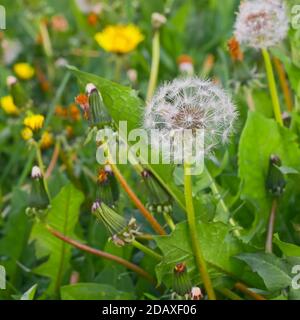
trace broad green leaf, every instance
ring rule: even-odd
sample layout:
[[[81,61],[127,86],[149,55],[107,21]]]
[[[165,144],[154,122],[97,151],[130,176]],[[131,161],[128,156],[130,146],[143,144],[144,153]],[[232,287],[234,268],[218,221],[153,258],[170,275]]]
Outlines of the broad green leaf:
[[[3,230],[3,236],[0,240],[0,264],[4,265],[7,275],[11,282],[14,286],[19,279],[20,270],[18,263],[23,261],[26,246],[30,233],[31,227],[31,223],[29,217],[25,213],[25,209],[27,205],[27,194],[19,189],[18,188],[13,191],[12,201],[11,199],[12,206],[10,212],[9,210],[8,218],[5,223],[5,226]]]
[[[37,284],[34,285],[30,288],[21,296],[20,300],[34,300],[34,298],[37,288]]]
[[[50,285],[48,289],[48,293],[51,294],[57,293],[62,282],[65,274],[69,267],[69,261],[71,257],[71,246],[56,238],[46,230],[42,223],[37,223],[32,230],[31,240],[35,240],[36,254],[39,258],[49,256],[48,260],[40,265],[34,270],[37,274],[51,278]],[[51,204],[51,208],[47,218],[47,223],[56,230],[67,236],[72,238],[76,237],[74,233],[74,228],[78,220],[80,206],[83,200],[83,194],[72,185],[69,184],[65,186],[53,200]]]
[[[280,290],[289,287],[291,284],[292,279],[290,275],[290,269],[287,263],[281,259],[272,254],[260,253],[243,253],[239,255],[238,254],[237,258],[247,263],[255,273],[256,271],[261,278],[262,278],[268,290],[273,291]]]
[[[78,78],[83,85],[91,82],[96,85],[96,86],[101,93],[104,103],[106,106],[117,127],[118,127],[119,121],[126,121],[128,132],[133,129],[140,128],[142,123],[143,115],[143,107],[144,109],[143,101],[140,99],[135,91],[128,87],[123,86],[92,74],[86,73],[78,70],[74,67],[68,67]],[[157,178],[164,186],[183,209],[185,208],[184,198],[180,188],[177,187],[172,178],[173,170],[173,166],[169,165],[153,165],[149,164],[148,166]],[[127,140],[122,131],[121,133],[126,142]]]
[[[299,171],[300,165],[300,151],[297,142],[297,137],[286,128],[280,128],[273,119],[268,119],[256,112],[249,112],[247,121],[240,140],[239,149],[239,175],[242,181],[242,191],[241,196],[243,200],[249,200],[254,206],[256,210],[255,220],[252,227],[247,236],[248,240],[253,237],[254,233],[265,229],[266,224],[270,211],[272,201],[267,192],[265,185],[265,181],[269,164],[269,158],[271,154],[276,154],[281,158],[283,166],[291,167]]]
[[[122,292],[117,290],[112,286],[102,284],[90,283],[78,283],[76,284],[63,286],[60,290],[62,300],[129,300],[133,298],[132,293]]]
[[[243,252],[249,248],[232,235],[231,228],[221,222],[209,223],[205,223],[198,221],[197,226],[199,241],[205,258],[213,275],[223,273],[238,276],[242,276],[245,265],[232,258],[239,253]],[[176,264],[181,262],[185,262],[190,272],[195,284],[198,284],[200,280],[196,268],[190,241],[188,226],[186,222],[178,223],[175,230],[171,235],[167,236],[155,237],[156,242],[163,254],[163,259],[156,269],[157,276],[159,284],[162,281],[168,285],[171,281],[173,269]]]
[[[280,240],[278,234],[275,234],[273,240],[273,241],[279,248],[285,256],[290,257],[300,257],[300,246],[295,245],[295,244],[284,242]]]

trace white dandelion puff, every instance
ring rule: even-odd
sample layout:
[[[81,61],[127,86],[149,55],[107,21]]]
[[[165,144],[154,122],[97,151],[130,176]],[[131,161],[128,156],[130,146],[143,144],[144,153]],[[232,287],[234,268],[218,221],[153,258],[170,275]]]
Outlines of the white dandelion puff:
[[[150,132],[153,130],[158,130],[158,139],[152,143],[152,147],[156,148],[161,144],[163,152],[164,145],[169,146],[172,160],[176,162],[176,154],[180,154],[178,145],[176,142],[176,134],[188,131],[193,134],[188,138],[188,143],[191,143],[194,138],[193,133],[199,130],[204,133],[202,150],[203,154],[198,156],[208,155],[217,145],[226,143],[233,131],[234,126],[234,122],[237,116],[237,111],[229,96],[218,86],[209,81],[204,80],[197,78],[179,78],[160,87],[155,95],[146,108],[144,119],[144,128]],[[185,156],[185,149],[183,149],[183,156]],[[166,143],[170,141],[170,144]]]
[[[235,25],[235,36],[240,43],[258,49],[266,48],[274,46],[281,42],[286,37],[289,27],[289,22],[285,5],[281,0],[249,0],[241,2]]]

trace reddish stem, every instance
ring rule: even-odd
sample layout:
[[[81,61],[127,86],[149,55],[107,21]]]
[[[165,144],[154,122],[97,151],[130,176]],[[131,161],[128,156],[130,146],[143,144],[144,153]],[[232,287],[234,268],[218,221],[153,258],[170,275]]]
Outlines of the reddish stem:
[[[97,256],[105,259],[113,261],[135,272],[146,279],[150,282],[156,285],[156,281],[155,280],[151,275],[144,270],[138,266],[120,257],[111,254],[88,246],[78,242],[70,238],[69,238],[58,231],[52,228],[51,226],[47,225],[46,227],[49,232],[54,236],[63,241],[81,250]]]

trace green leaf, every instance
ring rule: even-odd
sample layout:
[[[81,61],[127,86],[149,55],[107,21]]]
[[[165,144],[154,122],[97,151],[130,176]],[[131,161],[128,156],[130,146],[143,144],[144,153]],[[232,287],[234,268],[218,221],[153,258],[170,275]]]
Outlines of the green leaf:
[[[275,234],[273,240],[273,241],[279,248],[285,256],[290,257],[300,257],[300,246],[294,245],[296,244],[288,243],[284,242],[280,240],[278,234]]]
[[[60,290],[62,300],[129,300],[133,298],[131,293],[123,292],[117,290],[112,286],[102,284],[90,283],[78,283],[76,284],[63,286]]]
[[[58,293],[59,288],[63,280],[64,275],[69,268],[69,261],[71,257],[71,246],[56,238],[46,230],[44,225],[41,223],[37,223],[32,230],[31,240],[36,240],[35,243],[36,253],[39,258],[49,256],[48,260],[39,266],[34,270],[37,274],[51,278],[50,285],[47,292],[50,294]],[[51,204],[51,208],[47,218],[47,223],[56,230],[69,237],[73,238],[75,237],[74,228],[78,220],[80,206],[83,200],[83,194],[72,185],[70,184],[65,186],[53,200]]]
[[[21,296],[20,300],[34,300],[34,298],[37,288],[37,284],[34,285],[29,289]]]
[[[299,171],[293,168],[284,166],[281,166],[277,168],[281,171],[282,174],[287,174],[285,175],[292,174],[299,174]]]
[[[68,68],[75,74],[83,85],[92,82],[101,93],[104,103],[116,125],[118,127],[120,121],[127,121],[127,128],[128,132],[134,129],[140,128],[142,123],[144,103],[138,96],[136,91],[128,87],[123,86],[116,83],[92,74],[87,73],[80,71],[74,67],[69,66]],[[164,165],[160,164],[154,165],[148,165],[148,167],[167,190],[182,208],[185,209],[185,201],[181,190],[173,181],[172,176],[174,167],[170,165]],[[127,137],[123,131],[121,135],[125,141],[127,141]]]
[[[273,291],[280,290],[289,287],[291,284],[292,279],[290,275],[290,269],[287,263],[281,259],[272,254],[260,253],[243,253],[237,256],[237,258],[245,262],[250,266],[253,271],[258,273],[263,280],[268,290]]]
[[[297,137],[286,128],[279,127],[274,119],[268,119],[256,112],[249,112],[247,121],[244,128],[240,141],[239,148],[239,175],[243,183],[241,196],[243,200],[248,200],[253,204],[256,210],[255,219],[251,229],[247,235],[248,241],[257,232],[264,230],[267,222],[271,207],[271,199],[268,195],[265,185],[265,181],[268,170],[269,162],[269,158],[271,154],[275,154],[279,156],[283,165],[299,170],[300,166],[299,160],[300,156],[300,151],[297,142]]]
[[[235,259],[231,258],[240,253],[249,250],[249,247],[245,245],[232,235],[230,227],[220,222],[209,223],[205,223],[198,221],[197,226],[199,240],[204,257],[209,266],[209,271],[215,276],[221,273],[229,274],[237,276],[242,276],[244,269],[244,265]],[[156,269],[157,277],[160,284],[163,280],[168,286],[171,282],[173,269],[176,264],[185,261],[196,286],[200,282],[194,259],[194,255],[191,247],[187,222],[183,222],[176,225],[176,229],[169,236],[155,237],[156,242],[163,254],[163,259]]]
[[[6,269],[7,276],[9,277],[10,281],[15,286],[18,280],[19,280],[20,270],[18,262],[23,262],[25,251],[26,246],[30,233],[31,227],[31,223],[29,218],[25,213],[25,209],[27,205],[27,194],[19,189],[18,188],[13,191],[12,201],[11,199],[12,207],[8,216],[3,232],[4,236],[0,240],[0,258],[1,256],[0,262]]]

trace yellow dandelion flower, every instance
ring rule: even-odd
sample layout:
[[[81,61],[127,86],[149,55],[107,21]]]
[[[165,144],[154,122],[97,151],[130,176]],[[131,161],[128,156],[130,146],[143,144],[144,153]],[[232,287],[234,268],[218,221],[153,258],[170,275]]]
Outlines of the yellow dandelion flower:
[[[120,54],[124,54],[132,51],[136,48],[139,43],[143,41],[144,37],[140,31],[138,27],[132,24],[127,25],[114,25],[108,26],[101,32],[95,34],[95,39],[100,46],[106,51],[115,53]]]
[[[27,128],[25,128],[21,131],[21,135],[24,140],[26,141],[32,138],[33,134],[33,133],[31,129],[26,127]]]
[[[41,147],[42,149],[46,149],[50,147],[53,144],[54,140],[53,136],[50,132],[46,131],[42,134],[41,141]]]
[[[18,108],[14,103],[12,96],[5,96],[0,99],[2,109],[8,114],[15,115],[19,114],[20,110]]]
[[[30,64],[26,63],[18,63],[13,66],[14,71],[19,78],[25,80],[31,79],[33,76],[35,72],[33,67]]]
[[[24,119],[23,124],[28,127],[33,131],[36,131],[42,128],[44,123],[44,116],[39,114],[35,115],[33,114],[28,116]]]

